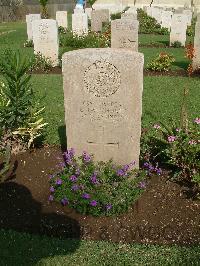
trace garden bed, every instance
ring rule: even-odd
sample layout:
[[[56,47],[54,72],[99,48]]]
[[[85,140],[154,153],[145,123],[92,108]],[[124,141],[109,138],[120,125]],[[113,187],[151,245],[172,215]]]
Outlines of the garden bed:
[[[200,243],[200,201],[194,201],[183,192],[184,188],[178,184],[172,182],[163,176],[153,176],[150,181],[145,192],[129,211],[129,212],[118,217],[100,217],[84,216],[75,212],[67,207],[63,207],[57,203],[48,203],[49,191],[49,174],[54,173],[58,170],[58,165],[62,156],[62,152],[59,147],[52,146],[36,150],[32,152],[26,152],[12,158],[12,162],[14,167],[13,172],[9,174],[10,178],[7,182],[0,184],[0,228],[11,229],[38,234],[44,234],[66,238],[72,238],[96,240],[108,240],[116,242],[128,242],[170,244],[175,244],[187,245]]]

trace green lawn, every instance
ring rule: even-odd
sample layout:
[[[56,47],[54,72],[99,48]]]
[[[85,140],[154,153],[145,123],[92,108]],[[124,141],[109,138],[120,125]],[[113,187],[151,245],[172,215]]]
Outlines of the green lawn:
[[[54,266],[61,266],[65,265],[72,266],[84,266],[105,265],[110,266],[121,265],[130,266],[139,265],[143,266],[145,265],[160,266],[179,265],[183,266],[192,265],[196,266],[200,265],[200,246],[193,247],[163,246],[145,245],[133,244],[129,245],[121,244],[115,244],[106,242],[71,240],[62,240],[25,234],[9,231],[0,230],[0,244],[1,248],[0,255],[0,266],[31,266],[35,265]]]

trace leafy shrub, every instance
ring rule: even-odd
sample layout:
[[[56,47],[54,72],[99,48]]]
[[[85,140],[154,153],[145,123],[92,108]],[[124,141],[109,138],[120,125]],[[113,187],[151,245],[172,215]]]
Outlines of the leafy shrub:
[[[166,53],[162,53],[164,52],[161,53],[154,59],[149,63],[147,65],[147,69],[154,71],[165,71],[165,72],[170,70],[170,68],[173,62],[175,62],[175,60],[173,56]]]
[[[186,34],[189,36],[195,36],[195,27],[197,18],[196,20],[196,18],[192,18],[191,25],[192,26],[188,26],[187,29]]]
[[[7,50],[4,55],[0,63],[0,69],[3,77],[3,81],[0,85],[0,123],[3,137],[5,136],[6,138],[4,142],[7,144],[13,141],[13,132],[23,127],[23,128],[28,126],[30,122],[33,123],[37,122],[36,117],[33,116],[34,113],[38,113],[40,109],[38,105],[38,101],[33,93],[32,86],[30,82],[31,76],[27,74],[32,64],[32,61],[26,58],[23,58],[19,52]],[[11,144],[11,150],[13,148]]]
[[[24,42],[24,47],[33,47],[34,46],[33,41],[34,40],[26,40],[25,44]]]
[[[114,165],[111,161],[105,163],[101,162],[95,163],[92,158],[87,152],[83,152],[82,156],[76,158],[75,155],[74,149],[71,149],[64,153],[65,162],[60,165],[62,169],[60,173],[50,176],[50,195],[49,200],[52,201],[54,200],[75,209],[79,212],[85,214],[91,214],[95,216],[104,215],[111,215],[120,213],[127,210],[132,203],[138,198],[145,186],[146,171],[133,170],[134,162],[131,163],[122,167]]]
[[[34,60],[33,58],[32,64],[30,68],[30,71],[39,70],[43,71],[47,73],[52,69],[53,65],[53,63],[50,58],[44,56],[40,53],[38,53],[34,55]]]
[[[164,166],[171,170],[173,178],[177,180],[183,180],[191,182],[195,182],[198,187],[200,193],[200,127],[200,118],[196,118],[188,127],[182,126],[180,129],[176,124],[172,124],[172,126],[166,126],[162,124],[155,124],[144,136],[142,142],[142,151],[141,155],[147,160],[160,162]]]
[[[47,8],[48,0],[39,0],[39,2],[41,6],[41,15],[43,19],[47,19],[48,17],[48,12]]]
[[[167,28],[161,28],[161,25],[157,22],[155,18],[148,16],[142,9],[138,9],[138,13],[139,27],[139,33],[147,34],[152,33],[158,34],[162,34],[164,35],[169,34],[169,32]]]
[[[58,32],[64,34],[66,34],[67,33],[67,29],[61,26],[58,27]]]
[[[119,12],[117,13],[111,14],[110,18],[111,16],[111,20],[121,19],[121,12]]]
[[[179,48],[183,46],[181,42],[177,41],[176,41],[170,45],[175,48]]]
[[[110,35],[109,38],[106,34],[106,32],[102,33],[89,32],[89,34],[87,35],[79,36],[75,35],[71,32],[67,31],[69,32],[60,36],[60,46],[64,47],[83,48],[100,48],[109,47],[110,45]]]

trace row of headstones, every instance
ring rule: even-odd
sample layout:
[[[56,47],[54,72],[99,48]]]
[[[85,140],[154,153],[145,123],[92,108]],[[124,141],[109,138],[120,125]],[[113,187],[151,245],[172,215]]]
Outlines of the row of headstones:
[[[46,57],[50,58],[54,67],[58,64],[59,45],[58,34],[58,26],[62,24],[63,26],[62,20],[66,23],[66,19],[63,19],[62,16],[58,16],[58,14],[62,14],[66,11],[62,11],[57,13],[57,20],[49,19],[41,19],[40,14],[31,14],[26,16],[28,40],[33,40],[34,50],[35,54],[39,53]],[[137,14],[129,11],[122,16],[122,19],[115,20],[111,22],[111,48],[124,48],[131,49],[137,52],[138,48],[138,27]],[[109,16],[108,10],[98,10],[94,12],[94,21],[98,21],[93,24],[93,31],[101,31],[103,21],[109,21]],[[72,15],[72,20],[76,25],[76,29],[74,26],[74,31],[77,35],[78,32],[81,33],[85,24],[83,22],[79,17],[87,14],[78,12],[73,14]]]
[[[46,57],[50,58],[54,66],[58,64],[59,39],[58,41],[58,24],[55,20],[49,19],[41,19],[40,15],[36,14],[32,15],[27,15],[27,26],[28,38],[33,40],[35,53],[40,53]],[[130,10],[122,14],[122,19],[113,20],[111,23],[111,48],[124,48],[129,49],[134,51],[138,51],[138,30],[139,24],[137,20],[137,10]],[[173,14],[174,26],[171,30],[170,37],[171,44],[177,40],[185,43],[186,38],[186,34],[182,34],[182,27],[186,32],[186,27],[181,18],[183,17],[179,14]],[[200,40],[198,39],[199,31],[198,22],[196,26],[195,41],[195,53],[198,54]],[[102,24],[102,22],[98,24],[99,26],[99,31]],[[103,12],[105,11],[97,10],[101,12],[101,14],[107,14]],[[196,57],[195,61],[199,62]],[[74,13],[80,15],[82,13]],[[106,18],[106,15],[103,17]]]
[[[173,13],[172,9],[166,8],[166,9],[159,7],[146,7],[145,10],[148,15],[155,18],[160,25],[164,28],[167,28],[170,32],[170,45],[177,41],[181,43],[183,47],[184,46],[185,46],[186,39],[186,35],[187,27],[191,26],[192,16],[193,15],[192,10],[188,9],[179,9],[174,12]]]

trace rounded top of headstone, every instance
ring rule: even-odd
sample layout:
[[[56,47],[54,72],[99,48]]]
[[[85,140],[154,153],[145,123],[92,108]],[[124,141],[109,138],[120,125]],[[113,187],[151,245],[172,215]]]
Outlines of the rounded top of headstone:
[[[64,53],[62,57],[62,61],[66,61],[68,57],[73,57],[86,58],[86,57],[90,59],[90,61],[96,60],[96,58],[99,58],[100,55],[102,59],[110,57],[117,55],[117,56],[122,58],[122,61],[124,58],[128,59],[135,58],[135,60],[140,60],[144,61],[144,55],[141,53],[129,50],[122,49],[116,48],[85,48],[87,49],[82,49],[71,51]]]

